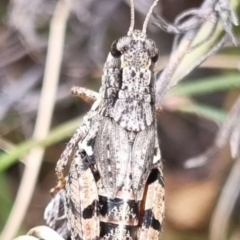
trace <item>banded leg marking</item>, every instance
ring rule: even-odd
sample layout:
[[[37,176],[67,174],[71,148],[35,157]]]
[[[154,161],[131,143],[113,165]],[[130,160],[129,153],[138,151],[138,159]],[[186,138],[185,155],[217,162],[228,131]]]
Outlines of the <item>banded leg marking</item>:
[[[109,199],[108,197],[100,196],[99,200],[101,208],[100,210],[101,218],[100,226],[101,230],[100,233],[101,239],[120,239],[118,240],[130,239],[134,240],[137,236],[138,223],[139,211],[139,207],[140,203],[135,201],[134,199],[130,200],[130,199],[127,200],[120,198]]]
[[[102,179],[99,180],[97,184],[98,186],[99,201],[100,209],[100,229],[101,227],[100,235],[101,239],[105,240],[109,239],[114,240],[133,240],[137,239],[138,224],[139,214],[139,209],[141,204],[141,200],[135,201],[134,195],[131,186],[131,175],[129,171],[122,187],[118,192],[115,198],[110,198],[105,188],[104,188]],[[130,170],[130,164],[129,167]]]

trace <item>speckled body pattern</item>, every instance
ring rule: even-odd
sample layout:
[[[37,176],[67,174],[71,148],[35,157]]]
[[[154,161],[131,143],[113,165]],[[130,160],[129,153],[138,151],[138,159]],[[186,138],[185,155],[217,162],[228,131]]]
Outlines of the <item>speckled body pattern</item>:
[[[98,239],[125,240],[155,240],[159,238],[162,228],[164,209],[164,188],[161,159],[156,128],[155,105],[155,84],[154,65],[157,58],[158,51],[154,42],[141,31],[136,30],[114,42],[103,69],[102,84],[100,91],[100,98],[95,101],[91,109],[84,119],[83,123],[73,136],[57,163],[56,171],[65,195],[59,198],[59,191],[53,199],[65,198],[61,202],[65,211],[65,218],[72,240],[93,240]],[[66,184],[62,173],[69,159],[73,159],[70,168]],[[50,206],[47,212],[51,214]]]

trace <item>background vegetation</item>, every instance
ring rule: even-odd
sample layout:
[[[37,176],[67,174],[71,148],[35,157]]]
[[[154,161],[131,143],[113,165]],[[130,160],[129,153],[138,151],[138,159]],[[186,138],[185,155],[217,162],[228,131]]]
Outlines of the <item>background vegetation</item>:
[[[44,224],[42,217],[44,208],[50,199],[49,191],[56,183],[54,168],[56,162],[73,132],[90,106],[80,100],[70,96],[70,88],[74,85],[82,86],[98,91],[101,83],[102,68],[112,41],[117,38],[126,34],[129,26],[130,13],[128,1],[112,0],[73,0],[64,5],[55,0],[1,0],[0,7],[0,149],[0,228],[4,237],[15,231],[24,232],[32,227]],[[158,118],[158,130],[160,145],[164,162],[164,170],[166,182],[166,216],[162,240],[203,240],[240,239],[239,223],[240,201],[239,197],[240,185],[240,129],[239,125],[240,113],[239,95],[240,91],[240,49],[233,46],[229,40],[226,48],[216,55],[212,56],[200,68],[196,69],[166,95],[162,102],[162,111]],[[176,16],[187,9],[201,6],[201,1],[182,0],[162,1],[158,3],[156,13],[173,23]],[[160,58],[157,68],[159,72],[164,67],[171,51],[173,36],[162,31],[153,24],[149,24],[148,33],[160,49]],[[136,18],[136,28],[141,29],[144,18],[152,1],[135,0]],[[235,1],[234,9],[239,17],[239,1]],[[239,43],[239,29],[235,28],[236,41]],[[229,138],[232,156],[229,150]]]

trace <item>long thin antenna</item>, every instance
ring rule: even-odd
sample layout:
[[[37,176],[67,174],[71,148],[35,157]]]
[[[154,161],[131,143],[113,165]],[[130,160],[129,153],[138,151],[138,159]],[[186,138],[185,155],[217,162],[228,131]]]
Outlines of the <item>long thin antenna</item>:
[[[130,25],[129,29],[128,34],[131,34],[132,33],[134,29],[135,17],[135,16],[134,1],[135,0],[131,0],[129,1],[130,3],[130,12],[131,16],[130,21]]]
[[[147,15],[143,24],[142,32],[145,34],[146,34],[147,28],[147,26],[149,22],[151,15],[153,12],[153,11],[157,4],[159,0],[155,0],[150,8],[148,13],[147,14]]]

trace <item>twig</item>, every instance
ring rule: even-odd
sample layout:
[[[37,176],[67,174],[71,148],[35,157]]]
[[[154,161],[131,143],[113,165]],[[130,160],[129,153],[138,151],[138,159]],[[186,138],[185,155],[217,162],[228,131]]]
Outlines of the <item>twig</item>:
[[[159,104],[167,90],[178,83],[179,81],[191,71],[198,66],[211,55],[213,54],[221,48],[228,38],[235,42],[232,31],[232,24],[237,24],[237,21],[232,11],[229,6],[229,0],[205,0],[200,8],[188,11],[179,16],[175,22],[175,25],[169,25],[160,18],[163,28],[168,31],[176,33],[183,34],[180,44],[174,48],[169,61],[159,78],[157,82],[156,94],[157,96],[157,105]],[[183,20],[187,15],[191,18],[181,25],[179,22]],[[234,7],[235,7],[239,4],[236,0],[232,0]],[[175,42],[179,42],[179,34],[175,38]],[[222,17],[222,10],[227,15]]]
[[[62,0],[57,3],[54,15],[51,21],[49,41],[49,46],[47,55],[45,72],[43,82],[40,105],[39,106],[36,123],[33,135],[33,140],[46,138],[49,131],[50,127],[58,83],[62,59],[64,40],[66,25],[70,10],[66,1]],[[39,147],[32,150],[27,157],[26,166],[16,199],[8,220],[1,235],[1,239],[8,240],[12,239],[18,230],[26,213],[28,207],[33,193],[40,168],[43,156],[45,152],[43,148]]]

